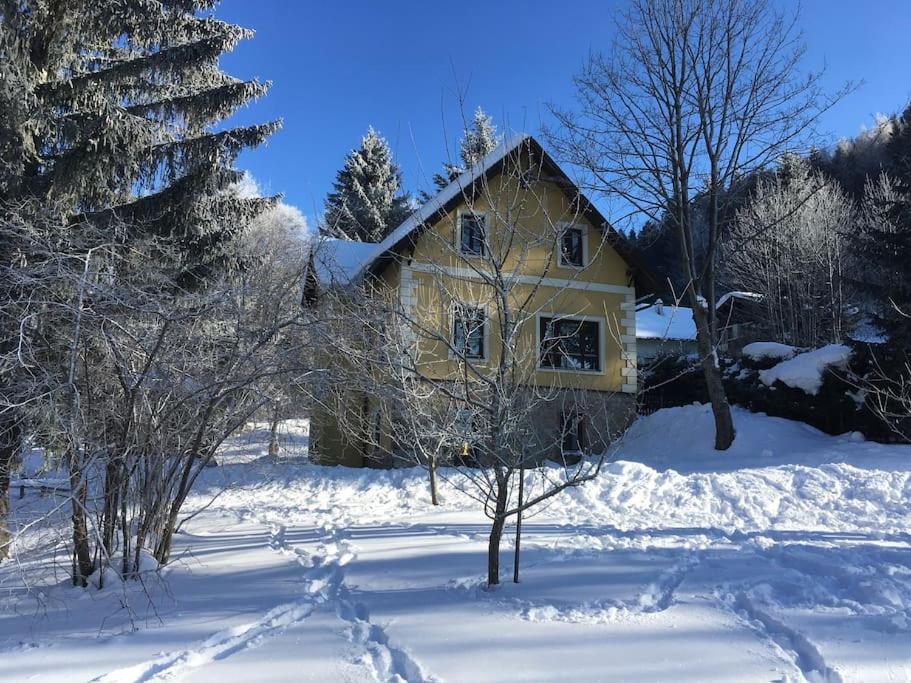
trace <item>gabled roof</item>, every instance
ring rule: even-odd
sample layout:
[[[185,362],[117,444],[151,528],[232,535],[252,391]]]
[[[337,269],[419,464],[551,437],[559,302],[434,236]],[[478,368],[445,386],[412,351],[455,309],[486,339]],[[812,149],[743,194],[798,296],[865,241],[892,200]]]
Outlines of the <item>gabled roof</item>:
[[[516,134],[506,138],[493,150],[476,164],[462,173],[414,212],[380,243],[363,243],[349,254],[339,255],[346,265],[338,264],[334,269],[337,273],[346,272],[351,282],[369,273],[378,273],[407,246],[412,245],[421,232],[458,205],[465,197],[474,194],[478,182],[496,176],[502,169],[504,162],[509,156],[525,151],[540,160],[542,170],[548,174],[548,179],[561,187],[570,201],[577,202],[581,213],[587,217],[593,225],[604,231],[607,242],[617,251],[630,267],[638,288],[645,293],[660,291],[661,286],[646,266],[630,247],[623,236],[616,232],[592,203],[581,193],[573,182],[534,138],[525,134]],[[328,252],[338,247],[330,247]]]
[[[736,300],[748,302],[758,302],[762,300],[763,296],[757,293],[742,291],[732,291],[723,295],[718,301],[716,305],[716,310],[721,308],[730,301],[734,301]]]
[[[522,134],[516,134],[505,139],[477,163],[458,176],[420,207],[382,241],[376,245],[376,249],[357,274],[360,275],[377,260],[400,247],[406,240],[416,237],[416,233],[431,222],[440,214],[445,214],[469,192],[477,181],[492,174],[493,167],[499,167],[507,156],[518,148],[529,137]]]

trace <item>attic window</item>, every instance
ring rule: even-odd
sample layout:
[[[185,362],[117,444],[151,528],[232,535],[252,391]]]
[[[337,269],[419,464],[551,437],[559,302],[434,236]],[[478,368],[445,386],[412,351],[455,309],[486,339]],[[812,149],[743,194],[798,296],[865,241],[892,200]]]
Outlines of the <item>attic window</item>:
[[[483,214],[469,213],[465,213],[460,215],[460,251],[463,255],[482,256],[485,254],[486,225],[486,218]]]
[[[586,266],[586,256],[585,231],[583,227],[574,225],[565,228],[562,232],[560,238],[560,258],[559,262],[561,266],[580,268]]]

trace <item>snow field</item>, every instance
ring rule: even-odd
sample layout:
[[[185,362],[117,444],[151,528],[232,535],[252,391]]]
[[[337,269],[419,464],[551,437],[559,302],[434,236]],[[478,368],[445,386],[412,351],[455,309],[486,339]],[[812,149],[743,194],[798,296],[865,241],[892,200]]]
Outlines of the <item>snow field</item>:
[[[177,561],[149,581],[149,596],[130,584],[94,592],[47,585],[40,601],[34,589],[15,588],[15,575],[4,566],[4,587],[9,587],[0,621],[0,679],[131,681],[196,680],[500,681],[504,680],[825,681],[911,680],[911,447],[870,444],[854,436],[830,437],[799,423],[735,410],[738,437],[730,452],[711,451],[711,416],[705,405],[656,412],[636,423],[599,479],[561,497],[524,520],[522,583],[512,585],[512,529],[507,529],[501,561],[503,585],[490,592],[483,587],[488,522],[460,489],[460,473],[444,470],[443,506],[430,506],[425,473],[419,470],[360,470],[314,467],[299,459],[265,458],[262,428],[238,436],[196,492],[190,506],[202,510],[176,540]],[[293,443],[306,444],[303,424]]]

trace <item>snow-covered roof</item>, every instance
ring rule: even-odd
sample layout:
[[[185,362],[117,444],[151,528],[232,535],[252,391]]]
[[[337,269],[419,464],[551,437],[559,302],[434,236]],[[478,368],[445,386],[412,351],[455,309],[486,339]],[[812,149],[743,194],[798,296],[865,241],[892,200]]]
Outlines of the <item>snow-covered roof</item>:
[[[541,153],[545,162],[552,166],[556,175],[563,177],[568,185],[574,184],[529,134],[517,133],[507,137],[480,161],[460,174],[414,212],[379,243],[362,243],[351,249],[357,253],[339,253],[335,259],[337,263],[333,273],[333,281],[337,284],[354,281],[362,277],[375,262],[394,249],[414,232],[432,221],[441,213],[447,210],[461,196],[469,192],[477,181],[492,172],[498,163],[525,144],[529,150]],[[611,243],[625,261],[633,266],[637,283],[641,283],[643,291],[656,291],[660,288],[650,271],[633,250],[626,247],[623,239],[614,231],[591,203],[581,194],[576,193],[572,200],[581,202],[584,211],[593,211],[593,222],[610,232],[613,239]],[[342,274],[348,279],[343,281]]]
[[[636,311],[636,338],[645,339],[696,340],[696,328],[691,308],[687,307],[661,304],[659,299],[656,303],[643,308]],[[726,294],[719,298],[716,304],[716,311],[732,300],[757,301],[762,300],[762,295],[749,292],[734,291]],[[700,302],[705,300],[700,297]]]
[[[757,302],[762,300],[763,296],[757,293],[742,291],[731,291],[719,298],[716,304],[716,309],[719,309],[731,300],[753,301]]]
[[[325,238],[317,242],[313,251],[313,263],[317,279],[324,284],[346,284],[352,280],[377,247],[377,243]]]
[[[654,305],[636,311],[636,338],[646,339],[695,340],[696,336],[696,330],[691,308],[678,306],[664,305]]]
[[[370,264],[431,219],[452,200],[469,189],[474,182],[486,174],[496,163],[519,147],[524,142],[530,138],[525,134],[516,134],[506,138],[495,148],[472,167],[459,175],[413,213],[381,242],[377,244],[372,244],[372,250],[355,271],[352,272],[351,279],[355,279],[361,276]]]
[[[755,360],[763,360],[767,359],[786,360],[792,358],[799,350],[795,347],[777,342],[757,341],[745,345],[742,350],[743,355]]]

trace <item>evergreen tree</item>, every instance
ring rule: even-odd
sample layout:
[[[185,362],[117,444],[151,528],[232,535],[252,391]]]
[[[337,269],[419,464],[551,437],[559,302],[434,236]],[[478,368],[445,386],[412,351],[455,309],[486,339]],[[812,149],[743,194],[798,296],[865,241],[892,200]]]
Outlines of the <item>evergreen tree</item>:
[[[486,114],[482,108],[478,107],[474,112],[471,125],[466,128],[460,141],[460,155],[461,165],[445,163],[443,173],[437,173],[431,178],[438,190],[444,188],[466,170],[479,162],[496,147],[499,141],[496,132],[492,117]],[[421,201],[426,201],[432,196],[424,191],[421,195]]]
[[[34,262],[29,245],[10,225],[27,225],[35,234],[45,226],[59,226],[46,240],[63,254],[92,248],[87,238],[139,247],[155,236],[163,247],[145,255],[176,274],[182,285],[199,285],[202,278],[228,263],[233,235],[273,200],[243,197],[225,190],[241,176],[231,167],[240,150],[259,144],[278,128],[278,122],[216,131],[213,127],[231,115],[239,106],[265,93],[269,84],[237,80],[218,69],[219,57],[252,32],[216,19],[210,13],[219,0],[0,0],[0,214],[4,219],[0,235],[0,257],[4,268]],[[0,459],[0,558],[9,469],[23,433],[24,417],[18,408],[31,398],[17,393],[31,384],[19,380],[28,373],[10,352],[21,319],[14,303],[26,299],[7,278],[0,282]],[[84,544],[75,552],[82,577],[92,568]],[[46,318],[65,308],[48,303],[40,313]],[[74,501],[74,534],[77,518],[85,515]]]
[[[893,192],[881,194],[875,198],[880,205],[871,214],[881,219],[863,222],[857,241],[857,251],[867,266],[865,273],[870,276],[858,284],[881,302],[876,321],[888,335],[891,343],[899,348],[911,349],[911,253],[911,102],[902,114],[893,118],[891,134],[885,146],[884,167]]]
[[[0,151],[7,178],[0,181],[0,201],[52,203],[67,221],[101,224],[115,217],[149,233],[180,241],[185,259],[181,265],[190,276],[200,274],[224,255],[220,248],[230,234],[270,202],[223,192],[240,177],[231,165],[241,150],[259,144],[278,128],[278,122],[216,131],[212,128],[244,104],[266,92],[268,84],[235,79],[218,69],[219,57],[253,32],[215,19],[209,13],[218,0],[129,0],[105,4],[92,0],[6,0],[1,3],[0,62],[8,92],[20,104],[0,122]]]
[[[491,117],[486,114],[480,106],[474,112],[471,128],[467,128],[460,143],[460,157],[465,169],[471,168],[492,151],[498,144],[496,129]]]
[[[385,139],[370,126],[361,142],[361,146],[348,154],[343,167],[337,174],[332,191],[325,201],[325,213],[320,230],[323,235],[367,242],[379,242],[405,219],[411,211],[408,196],[399,194],[401,179],[400,169],[393,161],[391,151]]]

